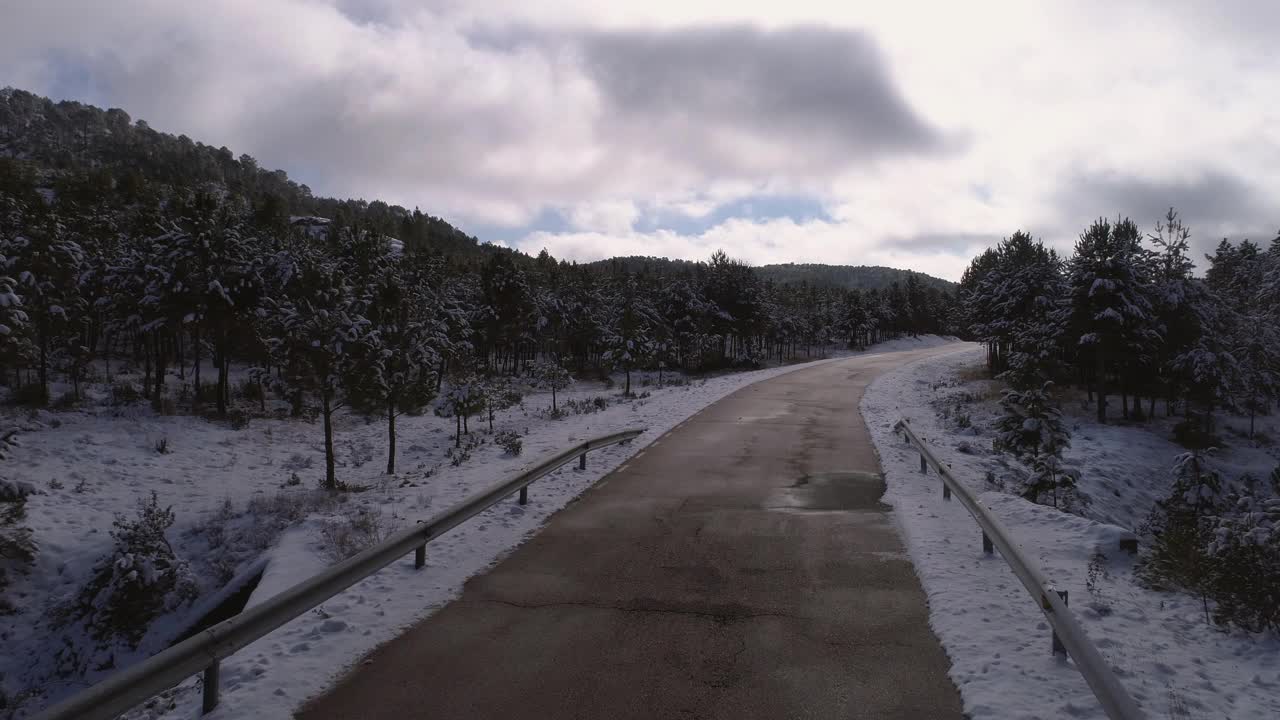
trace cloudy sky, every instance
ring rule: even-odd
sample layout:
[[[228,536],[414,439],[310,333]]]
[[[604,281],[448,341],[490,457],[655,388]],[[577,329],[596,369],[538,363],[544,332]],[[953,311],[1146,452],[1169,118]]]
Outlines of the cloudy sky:
[[[1065,249],[1095,216],[1129,215],[1148,229],[1170,204],[1179,207],[1200,250],[1227,236],[1269,240],[1280,227],[1280,44],[1280,3],[1233,1],[924,2],[493,0],[112,0],[0,0],[0,83],[59,98],[123,108],[154,127],[255,156],[323,194],[382,199],[442,216],[483,239],[581,261],[625,253],[701,259],[720,247],[755,264],[790,261],[898,265],[956,279],[976,251],[1022,227]]]

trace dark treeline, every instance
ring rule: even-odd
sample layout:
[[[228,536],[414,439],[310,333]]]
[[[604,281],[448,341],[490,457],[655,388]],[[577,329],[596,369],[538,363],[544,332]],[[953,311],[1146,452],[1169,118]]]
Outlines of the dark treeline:
[[[317,413],[324,425],[327,486],[335,487],[331,416],[346,404],[388,422],[389,472],[394,470],[395,419],[402,412],[420,412],[439,396],[437,411],[458,418],[460,434],[469,417],[511,402],[510,377],[561,389],[568,374],[621,372],[629,394],[632,371],[643,369],[701,371],[813,357],[833,343],[859,347],[906,333],[949,332],[954,297],[913,273],[880,291],[775,283],[719,251],[708,262],[631,267],[579,265],[483,245],[436,218],[382,203],[318,198],[280,172],[266,172],[252,159],[151,130],[122,112],[48,100],[7,89],[0,96],[0,379],[16,401],[35,405],[78,403],[86,383],[107,381],[124,369],[142,376],[141,386],[113,385],[122,398],[135,392],[162,409],[229,415],[237,397],[265,411],[269,395],[285,400],[295,415]],[[233,383],[233,367],[250,369]]]
[[[1248,441],[1271,443],[1256,430],[1256,417],[1271,413],[1280,393],[1280,236],[1264,248],[1250,241],[1219,243],[1202,277],[1196,277],[1188,243],[1190,233],[1172,209],[1146,236],[1132,220],[1097,220],[1081,234],[1071,258],[1064,259],[1025,233],[1018,232],[974,260],[959,286],[965,324],[972,335],[986,344],[989,369],[1008,382],[996,446],[1028,465],[1024,496],[1057,505],[1073,497],[1078,473],[1061,463],[1070,438],[1060,410],[1062,388],[1074,384],[1092,405],[1098,422],[1150,423],[1158,414],[1176,418],[1173,438],[1192,451],[1174,460],[1169,496],[1158,502],[1144,528],[1152,540],[1142,568],[1154,584],[1185,587],[1204,597],[1206,614],[1222,622],[1256,630],[1280,627],[1280,470],[1265,478],[1246,476],[1228,479],[1220,477],[1207,455],[1228,443],[1216,418],[1227,412],[1249,417]]]

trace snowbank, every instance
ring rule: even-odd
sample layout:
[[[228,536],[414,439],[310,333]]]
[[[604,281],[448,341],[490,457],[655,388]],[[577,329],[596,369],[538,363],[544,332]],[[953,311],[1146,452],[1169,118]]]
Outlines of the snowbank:
[[[1155,494],[1153,474],[1165,479],[1172,454],[1155,461],[1166,449],[1162,439],[1138,428],[1076,427],[1070,460],[1085,471],[1085,486],[1092,497],[1088,518],[1037,505],[1005,493],[991,492],[984,479],[1000,462],[990,454],[991,438],[980,430],[994,412],[995,390],[974,371],[983,361],[983,349],[970,345],[955,352],[913,363],[880,377],[868,390],[861,405],[887,477],[886,502],[890,503],[930,603],[930,622],[952,660],[952,677],[962,694],[966,712],[974,718],[1106,717],[1091,692],[1069,661],[1050,654],[1050,632],[1039,610],[998,556],[984,556],[977,525],[959,503],[942,501],[939,478],[919,474],[918,457],[892,433],[892,424],[904,416],[960,481],[969,483],[1056,586],[1069,591],[1071,608],[1126,687],[1151,717],[1280,718],[1280,642],[1274,637],[1225,633],[1206,624],[1198,599],[1183,594],[1151,592],[1133,581],[1133,558],[1116,547],[1128,529],[1090,519],[1101,517],[1127,521],[1145,513],[1143,502]],[[1111,487],[1116,478],[1129,478],[1132,483]]]

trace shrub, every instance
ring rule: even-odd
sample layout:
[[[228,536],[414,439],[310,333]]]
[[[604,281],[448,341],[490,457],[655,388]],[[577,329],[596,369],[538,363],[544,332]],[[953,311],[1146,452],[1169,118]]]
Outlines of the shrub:
[[[1174,441],[1183,447],[1192,450],[1206,450],[1217,445],[1217,440],[1212,434],[1205,431],[1202,420],[1197,416],[1193,416],[1175,424],[1172,431]]]
[[[520,435],[513,431],[504,431],[498,433],[495,437],[495,443],[504,449],[507,455],[516,456],[520,455],[522,451],[522,440]]]
[[[166,537],[166,533],[176,519],[171,507],[161,507],[154,491],[148,499],[140,500],[136,517],[116,516],[111,533],[114,544],[112,551],[98,560],[87,584],[60,614],[63,620],[80,621],[93,639],[103,644],[124,643],[134,649],[155,619],[184,605],[196,597],[196,585],[186,563],[176,556]]]
[[[36,546],[30,528],[19,524],[26,518],[26,498],[35,491],[29,484],[0,480],[0,593],[6,590],[12,574],[25,574],[34,560],[36,551]],[[10,602],[0,594],[0,616],[6,614],[14,609]]]
[[[1243,489],[1229,495],[1221,512],[1211,523],[1206,553],[1212,562],[1212,595],[1217,604],[1213,612],[1214,621],[1224,625],[1232,624],[1250,631],[1280,630],[1280,593],[1277,589],[1277,581],[1280,577],[1280,467],[1272,475],[1270,493],[1249,477],[1245,480]]]
[[[132,382],[125,380],[119,380],[111,386],[111,404],[116,406],[135,403],[140,401],[145,397],[140,389]]]
[[[283,467],[288,470],[294,471],[299,470],[310,469],[314,463],[314,458],[310,456],[305,456],[299,453],[295,453],[283,463]]]
[[[1000,402],[1004,413],[996,422],[997,437],[993,444],[995,450],[1011,455],[1028,466],[1029,470],[1024,480],[1023,497],[1033,502],[1041,502],[1046,497],[1054,507],[1060,507],[1060,502],[1068,506],[1078,497],[1075,491],[1079,472],[1063,465],[1063,453],[1070,444],[1069,435],[1052,393],[1054,383],[1030,381],[1031,387],[1021,390],[1007,390]],[[969,423],[969,417],[957,409],[958,423],[960,415]]]
[[[248,428],[250,423],[251,417],[249,413],[244,410],[236,408],[228,412],[228,421],[232,430],[242,430]]]
[[[323,521],[320,527],[319,536],[322,552],[334,563],[347,559],[385,539],[395,528],[395,523],[388,520],[380,511],[358,505],[340,517]]]
[[[1219,474],[1206,466],[1204,457],[1196,452],[1179,455],[1173,466],[1174,481],[1169,496],[1157,501],[1143,527],[1152,537],[1148,554],[1142,561],[1140,570],[1149,581],[1180,587],[1200,593],[1207,600],[1210,565],[1207,550],[1209,535],[1209,521],[1215,513],[1221,486]]]
[[[163,436],[155,441],[155,449],[158,454],[168,454],[170,450],[167,437]]]
[[[6,459],[15,448],[19,445],[18,438],[19,428],[10,428],[0,432],[0,460]]]

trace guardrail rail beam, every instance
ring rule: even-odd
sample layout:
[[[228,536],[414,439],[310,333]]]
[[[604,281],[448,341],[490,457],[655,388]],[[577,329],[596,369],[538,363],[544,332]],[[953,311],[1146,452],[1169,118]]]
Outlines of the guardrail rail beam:
[[[944,482],[944,498],[953,494],[976,521],[982,531],[983,553],[992,554],[998,549],[1010,569],[1037,603],[1052,629],[1053,651],[1068,654],[1111,720],[1140,720],[1145,716],[1111,669],[1068,608],[1066,591],[1057,591],[1039,569],[1026,558],[1007,530],[987,507],[981,504],[969,488],[955,479],[948,468],[935,457],[930,449],[912,430],[906,419],[901,419],[894,425],[894,431],[902,433],[905,443],[914,447],[920,454],[922,473],[932,466]]]
[[[630,442],[645,429],[630,429],[581,442],[548,458],[532,468],[480,492],[428,520],[416,524],[241,613],[199,633],[117,673],[35,716],[35,720],[108,720],[197,674],[203,674],[202,711],[208,713],[218,706],[220,661],[413,551],[415,570],[426,564],[426,544],[519,490],[519,503],[526,503],[528,485],[580,457],[579,468],[585,468],[586,452],[611,445]]]

